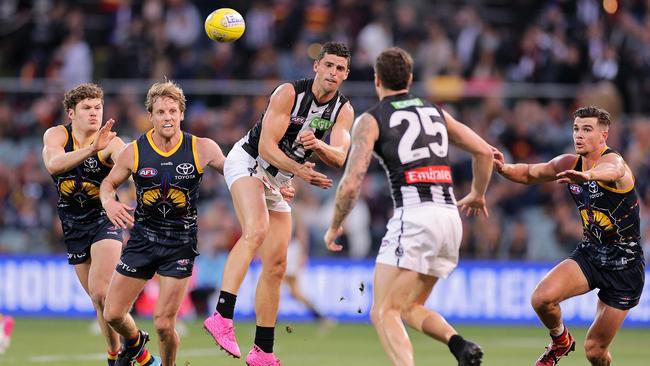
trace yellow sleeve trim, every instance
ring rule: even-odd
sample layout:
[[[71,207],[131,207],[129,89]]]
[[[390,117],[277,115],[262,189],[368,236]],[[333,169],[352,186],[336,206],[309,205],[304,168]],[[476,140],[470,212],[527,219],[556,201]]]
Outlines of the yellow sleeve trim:
[[[573,165],[572,170],[576,170],[574,169],[576,168],[579,161],[580,161],[581,157],[580,155],[577,155],[577,157]],[[585,171],[584,170],[584,168],[583,166],[581,170]]]
[[[58,126],[62,127],[66,135],[66,139],[63,146],[65,148],[70,137],[66,127],[64,126],[66,125],[60,125]]]
[[[196,136],[192,135],[192,149],[194,160],[195,165],[199,174],[203,174],[203,169],[200,164],[199,157],[196,144],[197,144],[197,140]]]
[[[137,174],[138,167],[139,161],[139,153],[138,149],[137,140],[133,142],[134,156],[133,168],[132,169],[133,174]]]
[[[108,167],[111,167],[115,164],[111,164],[109,163],[104,159],[102,158],[102,154],[100,153],[103,151],[98,151],[97,154],[99,161],[104,165]]]
[[[622,189],[618,189],[610,187],[604,184],[600,181],[596,181],[598,185],[606,190],[616,193],[623,194],[627,193],[631,191],[635,188],[635,184],[634,184],[629,188],[624,190]]]

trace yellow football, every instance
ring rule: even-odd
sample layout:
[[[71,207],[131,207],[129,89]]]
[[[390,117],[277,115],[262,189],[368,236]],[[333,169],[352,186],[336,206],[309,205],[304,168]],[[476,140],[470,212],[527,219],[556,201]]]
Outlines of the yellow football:
[[[218,42],[231,42],[240,38],[243,34],[245,30],[245,22],[240,13],[233,9],[229,8],[221,8],[212,12],[206,19],[204,25],[205,31],[209,38]]]

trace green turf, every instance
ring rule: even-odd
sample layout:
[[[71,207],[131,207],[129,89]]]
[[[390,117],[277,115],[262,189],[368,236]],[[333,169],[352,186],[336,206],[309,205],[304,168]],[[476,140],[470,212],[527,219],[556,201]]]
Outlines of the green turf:
[[[103,343],[101,337],[90,333],[90,320],[23,319],[19,318],[16,323],[12,345],[5,355],[0,355],[0,365],[53,365],[57,366],[106,365]],[[338,325],[328,333],[322,333],[316,324],[291,324],[292,333],[286,331],[287,322],[283,322],[277,330],[276,354],[281,358],[283,365],[346,366],[375,366],[390,365],[381,348],[370,324]],[[486,353],[484,365],[501,366],[520,366],[531,365],[549,340],[543,329],[531,327],[464,327],[457,327],[465,337],[476,341],[482,345]],[[177,364],[183,366],[188,363],[192,366],[215,366],[244,365],[243,361],[225,357],[222,351],[217,350],[210,338],[202,331],[200,321],[188,323],[188,334],[183,337]],[[624,329],[618,335],[611,348],[615,366],[644,366],[650,364],[650,331],[646,329]],[[447,347],[417,333],[410,332],[416,353],[416,365],[450,366],[456,365]],[[588,365],[581,346],[586,330],[578,328],[571,330],[578,342],[577,351],[561,362],[561,366]],[[249,323],[237,324],[238,339],[244,353],[248,352],[254,336],[254,325]],[[140,325],[154,334],[151,320],[140,320]],[[156,336],[152,334],[151,351],[157,352]]]

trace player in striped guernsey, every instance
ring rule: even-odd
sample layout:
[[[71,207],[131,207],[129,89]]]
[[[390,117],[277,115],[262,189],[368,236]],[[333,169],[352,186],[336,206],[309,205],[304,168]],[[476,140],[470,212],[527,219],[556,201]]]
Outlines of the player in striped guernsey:
[[[575,341],[562,321],[560,303],[565,300],[588,292],[595,288],[599,289],[596,317],[586,336],[584,346],[587,359],[595,366],[609,366],[612,358],[608,348],[630,309],[638,304],[644,286],[645,266],[640,234],[639,200],[635,188],[634,174],[621,156],[606,144],[611,118],[608,112],[600,108],[592,106],[577,109],[573,115],[573,134],[575,154],[563,154],[545,163],[535,164],[506,164],[502,153],[493,147],[496,171],[511,181],[526,184],[532,184],[554,181],[565,183],[579,210],[583,225],[584,238],[571,255],[551,270],[540,282],[533,293],[531,302],[541,321],[550,331],[551,343],[536,362],[535,366],[553,366],[575,348]]]
[[[122,229],[113,225],[108,219],[99,199],[99,187],[102,181],[108,174],[124,143],[111,129],[115,123],[111,118],[102,126],[104,99],[103,89],[94,84],[84,83],[65,93],[63,104],[67,116],[72,123],[49,128],[44,134],[43,160],[46,168],[56,183],[59,196],[57,207],[62,226],[69,264],[74,265],[75,271],[85,291],[89,294],[97,313],[97,319],[108,348],[108,365],[113,365],[120,348],[119,335],[108,326],[102,315],[107,291],[111,277],[122,248]]]
[[[394,365],[411,366],[415,364],[413,349],[403,323],[439,341],[446,343],[461,366],[480,365],[483,353],[478,345],[462,338],[441,315],[423,306],[439,277],[446,277],[457,265],[462,232],[462,227],[457,205],[468,215],[488,214],[485,202],[485,194],[492,170],[490,146],[470,129],[443,110],[409,93],[413,63],[411,56],[400,48],[389,48],[379,55],[375,64],[375,86],[380,102],[358,118],[353,127],[351,152],[345,172],[337,190],[334,217],[324,238],[327,248],[332,251],[339,251],[343,248],[334,241],[342,231],[342,223],[356,201],[373,152],[382,163],[389,177],[395,208],[394,214],[389,223],[378,255],[373,284],[373,302],[371,317],[385,351]],[[470,193],[457,203],[454,197],[448,155],[449,141],[473,155],[473,179]]]
[[[159,348],[163,365],[175,365],[175,360],[180,341],[175,329],[177,313],[185,296],[197,252],[197,212],[198,190],[205,167],[210,167],[222,173],[225,157],[217,144],[209,138],[199,138],[181,130],[181,125],[186,107],[186,101],[182,89],[171,81],[156,83],[149,89],[145,103],[153,128],[135,141],[127,145],[119,156],[115,166],[101,184],[100,197],[108,217],[115,225],[123,228],[132,227],[131,236],[123,251],[108,290],[104,315],[110,325],[124,337],[125,344],[115,366],[128,366],[134,361],[160,365],[160,361],[151,357],[145,346],[150,337],[147,333],[138,329],[133,319],[128,313],[133,303],[149,279],[158,273],[160,292],[154,312],[154,325],[159,338]],[[137,196],[135,219],[130,215],[131,208],[115,200],[115,190],[130,177],[134,179]]]
[[[319,188],[329,188],[333,183],[328,177],[313,170],[315,164],[306,160],[314,153],[323,162],[334,167],[341,167],[345,162],[349,145],[349,132],[354,113],[350,103],[338,90],[342,82],[347,78],[350,64],[350,52],[342,43],[325,43],[313,65],[315,77],[280,85],[272,94],[265,113],[256,124],[229,152],[224,168],[224,173],[243,233],[228,257],[224,272],[220,295],[215,313],[204,322],[205,328],[226,352],[238,358],[241,354],[234,334],[233,315],[237,293],[252,259],[257,253],[261,258],[263,266],[256,293],[256,312],[257,328],[254,344],[245,361],[251,366],[280,364],[273,353],[274,333],[279,303],[280,289],[285,268],[287,249],[291,234],[291,221],[290,208],[280,195],[279,189],[296,176]],[[322,140],[329,132],[330,136],[329,145]]]

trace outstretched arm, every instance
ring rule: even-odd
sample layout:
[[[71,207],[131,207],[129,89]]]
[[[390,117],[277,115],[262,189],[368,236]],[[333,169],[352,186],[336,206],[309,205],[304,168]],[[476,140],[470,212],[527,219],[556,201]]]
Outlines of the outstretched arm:
[[[134,220],[130,213],[134,209],[127,205],[116,200],[116,193],[117,189],[122,183],[128,179],[134,168],[135,155],[134,150],[134,142],[125,146],[119,155],[115,164],[106,178],[102,182],[100,186],[100,199],[110,221],[116,226],[123,228],[132,227]]]
[[[327,248],[332,251],[340,251],[343,247],[333,241],[342,233],[342,224],[345,218],[351,211],[359,195],[363,179],[367,171],[372,155],[374,144],[379,136],[379,130],[377,122],[373,116],[365,112],[355,121],[352,133],[352,144],[349,157],[344,174],[337,190],[335,201],[335,210],[333,220],[324,238]]]
[[[498,149],[491,147],[493,154],[493,159],[495,170],[502,176],[511,181],[528,185],[546,182],[554,181],[558,179],[558,173],[571,169],[574,165],[578,156],[571,154],[566,154],[560,155],[545,163],[529,164],[523,163],[509,164],[505,163],[504,155]]]
[[[278,143],[282,138],[287,129],[290,122],[290,116],[291,110],[295,96],[295,90],[291,84],[286,83],[277,88],[270,98],[270,101],[262,121],[262,129],[258,148],[260,156],[269,163],[282,170],[290,172],[311,184],[323,188],[330,188],[333,182],[325,175],[315,171],[313,163],[309,162],[301,164],[291,159],[278,147]]]
[[[458,202],[458,204],[463,212],[468,215],[473,215],[482,214],[488,217],[488,212],[485,199],[485,195],[492,173],[492,152],[489,145],[482,138],[466,125],[458,121],[445,111],[443,111],[444,117],[447,124],[447,128],[451,142],[462,149],[472,154],[472,179],[471,190],[469,194]]]
[[[196,137],[196,145],[197,151],[200,167],[202,169],[207,166],[208,166],[216,170],[223,175],[223,169],[225,160],[225,156],[217,143],[211,139],[207,138],[200,138]]]
[[[312,131],[304,131],[299,134],[300,141],[303,145],[305,149],[310,149],[326,164],[332,167],[339,168],[344,165],[347,156],[350,143],[350,130],[354,116],[354,111],[350,103],[346,103],[342,108],[332,129],[331,132],[329,145],[323,141],[316,138]]]
[[[562,171],[557,174],[558,182],[561,183],[583,183],[587,181],[599,181],[607,183],[617,183],[624,177],[627,171],[625,162],[622,157],[616,154],[607,154],[600,158],[593,168],[585,171],[577,171],[570,169]],[[633,183],[633,177],[629,180]]]
[[[64,149],[67,139],[72,137],[60,126],[51,127],[45,133],[43,137],[43,142],[44,146],[42,155],[45,166],[48,172],[53,175],[59,174],[70,170],[80,164],[86,159],[101,150],[105,149],[116,134],[110,130],[115,122],[110,118],[103,127],[101,127],[93,144],[83,148],[68,152]]]

